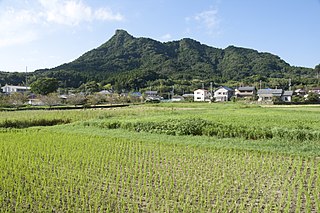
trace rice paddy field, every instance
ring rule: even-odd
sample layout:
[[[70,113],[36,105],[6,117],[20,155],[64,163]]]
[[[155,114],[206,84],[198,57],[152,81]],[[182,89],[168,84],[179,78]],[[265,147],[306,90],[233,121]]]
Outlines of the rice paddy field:
[[[161,104],[139,105],[114,109],[77,110],[65,111],[28,111],[0,112],[0,212],[320,212],[320,106],[265,107],[261,106],[229,103],[223,104],[175,103],[159,103]]]

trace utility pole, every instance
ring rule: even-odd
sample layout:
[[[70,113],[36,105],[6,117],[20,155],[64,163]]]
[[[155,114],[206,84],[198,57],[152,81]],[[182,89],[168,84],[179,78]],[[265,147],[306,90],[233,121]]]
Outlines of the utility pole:
[[[213,84],[214,83],[210,82],[210,88],[211,98],[212,100],[213,94]]]
[[[320,73],[319,74],[320,70],[320,64],[319,64],[315,66],[314,70],[316,73],[317,82],[317,86],[319,86],[319,79],[320,75],[319,77]]]
[[[173,84],[172,89],[171,94],[172,92],[171,96],[171,100],[173,98],[174,94],[174,86]]]
[[[291,91],[291,79],[289,79],[289,91]]]
[[[260,89],[262,89],[262,81],[261,79],[259,83]]]
[[[28,89],[28,82],[27,71],[27,67],[26,65],[25,76],[25,82],[26,92]]]

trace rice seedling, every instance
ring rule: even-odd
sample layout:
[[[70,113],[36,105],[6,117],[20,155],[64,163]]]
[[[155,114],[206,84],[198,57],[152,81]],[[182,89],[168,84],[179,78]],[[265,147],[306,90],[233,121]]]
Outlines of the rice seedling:
[[[286,117],[294,110],[270,109],[271,115],[267,115],[266,108],[243,108],[237,105],[226,106],[218,105],[214,108],[205,104],[203,112],[195,113],[196,108],[180,110],[175,109],[171,106],[160,108],[156,107],[142,108],[137,107],[117,110],[62,112],[40,112],[32,119],[37,120],[70,119],[71,124],[49,127],[41,127],[25,129],[8,128],[0,132],[0,210],[6,212],[173,212],[220,212],[232,211],[237,212],[316,212],[320,210],[320,189],[319,128],[315,120],[319,118],[314,111],[299,110],[290,118]],[[0,123],[16,123],[30,121],[29,114],[2,112],[4,116],[0,118]],[[271,124],[276,122],[274,118],[267,120],[275,115],[279,115],[283,119],[273,127]],[[305,121],[305,128],[297,128],[292,122],[299,119],[301,125]],[[252,114],[261,116],[256,118]]]

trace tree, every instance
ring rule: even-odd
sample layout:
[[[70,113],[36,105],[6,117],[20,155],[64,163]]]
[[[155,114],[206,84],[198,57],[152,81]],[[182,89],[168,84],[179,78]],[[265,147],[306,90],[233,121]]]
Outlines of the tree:
[[[80,93],[76,93],[76,94],[69,95],[67,101],[68,104],[75,105],[75,106],[78,105],[84,105],[86,103],[86,99],[87,100],[85,95]]]
[[[319,94],[311,92],[309,92],[307,98],[308,102],[318,102],[319,100]]]
[[[112,89],[112,85],[109,83],[105,85],[104,84],[103,89],[108,90]]]
[[[8,98],[8,104],[17,108],[21,107],[22,106],[28,101],[28,97],[24,93],[20,93],[16,92],[17,93],[12,93]]]
[[[84,84],[83,84],[79,87],[80,91],[84,92],[86,94],[91,94],[95,92],[98,92],[100,89],[100,85],[95,81],[92,81],[88,82]]]
[[[294,95],[293,97],[292,95],[292,102],[296,102],[296,103],[300,102],[304,102],[305,101],[304,97],[298,95]]]
[[[51,108],[51,106],[57,105],[61,104],[61,100],[57,93],[49,93],[51,94],[41,96],[40,99],[43,103]]]
[[[46,95],[50,93],[52,93],[56,92],[59,86],[59,83],[57,79],[53,78],[42,78],[37,80],[30,85],[31,89],[31,91],[37,94]]]
[[[317,65],[316,65],[314,70],[315,70],[317,78],[317,84],[319,85],[320,69],[320,64],[319,64]]]
[[[87,100],[88,98],[87,103],[88,103],[95,106],[95,105],[100,104],[106,101],[106,96],[102,94],[97,93],[95,94],[94,94],[87,96]]]

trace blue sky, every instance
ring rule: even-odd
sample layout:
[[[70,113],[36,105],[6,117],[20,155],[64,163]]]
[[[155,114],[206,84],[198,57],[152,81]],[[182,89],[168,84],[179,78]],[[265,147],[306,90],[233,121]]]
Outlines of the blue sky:
[[[44,68],[51,68],[72,61],[86,52],[101,45],[113,36],[116,29],[123,29],[136,37],[148,37],[161,41],[179,40],[183,38],[191,38],[199,41],[204,44],[220,48],[225,48],[230,45],[255,49],[261,52],[269,52],[279,56],[291,65],[309,67],[313,68],[320,63],[320,0],[181,0],[45,0],[0,0],[0,71],[25,71],[27,66],[29,71]]]

